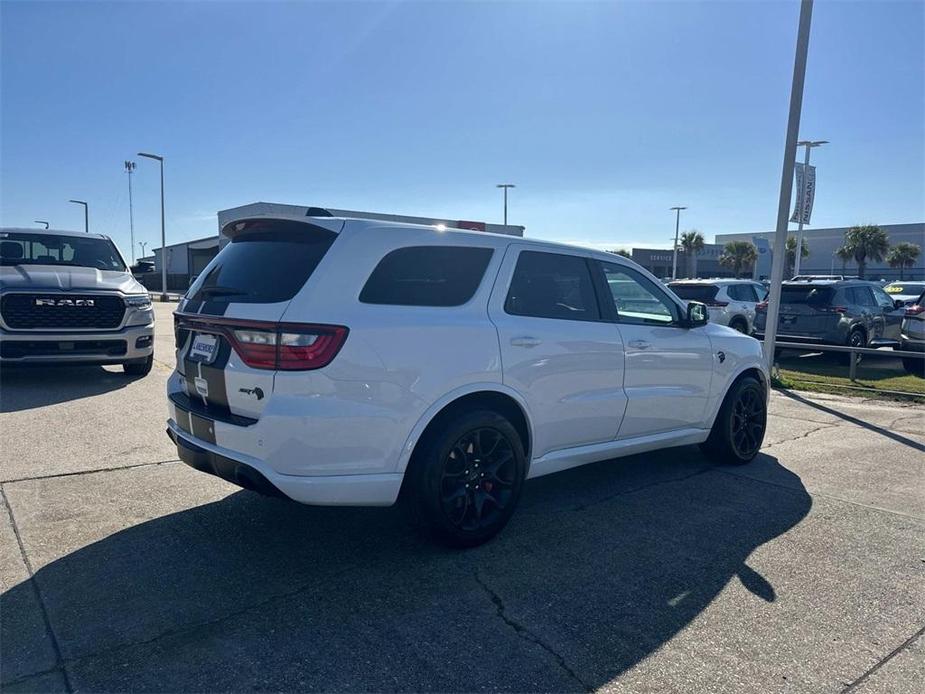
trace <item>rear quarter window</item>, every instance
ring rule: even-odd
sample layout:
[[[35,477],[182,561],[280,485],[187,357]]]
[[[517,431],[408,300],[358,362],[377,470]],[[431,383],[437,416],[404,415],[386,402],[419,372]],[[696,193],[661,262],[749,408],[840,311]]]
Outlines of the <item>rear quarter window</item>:
[[[442,307],[459,306],[469,301],[475,293],[481,282],[493,253],[491,248],[439,246],[420,246],[403,248],[392,251],[382,258],[366,282],[359,296],[360,302],[369,304]]]

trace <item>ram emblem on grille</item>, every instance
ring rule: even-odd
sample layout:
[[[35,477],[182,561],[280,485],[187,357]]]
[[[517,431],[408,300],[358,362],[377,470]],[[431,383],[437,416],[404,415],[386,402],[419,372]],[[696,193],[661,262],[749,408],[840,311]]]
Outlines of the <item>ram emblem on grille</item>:
[[[95,303],[94,299],[70,299],[40,298],[36,298],[34,302],[36,306],[57,306],[80,307],[94,307]]]

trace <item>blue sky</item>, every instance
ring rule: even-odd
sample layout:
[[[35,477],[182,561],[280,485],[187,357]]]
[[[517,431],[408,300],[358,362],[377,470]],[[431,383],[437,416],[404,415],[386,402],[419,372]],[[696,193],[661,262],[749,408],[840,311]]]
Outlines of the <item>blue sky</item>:
[[[139,150],[166,155],[168,243],[215,233],[216,210],[259,200],[500,222],[501,196],[494,184],[511,180],[510,222],[526,225],[529,236],[604,246],[667,245],[673,230],[672,204],[688,205],[681,226],[713,234],[770,229],[774,226],[799,5],[795,2],[460,2],[456,3],[1,2],[0,223],[12,227],[47,218],[57,228],[82,228],[82,211],[69,198],[90,200],[92,230],[112,234],[128,256],[128,194],[123,159],[135,158],[136,239],[159,244],[157,164],[132,156]],[[813,152],[818,176],[814,226],[923,221],[925,212],[925,2],[816,2],[800,135],[833,143]]]

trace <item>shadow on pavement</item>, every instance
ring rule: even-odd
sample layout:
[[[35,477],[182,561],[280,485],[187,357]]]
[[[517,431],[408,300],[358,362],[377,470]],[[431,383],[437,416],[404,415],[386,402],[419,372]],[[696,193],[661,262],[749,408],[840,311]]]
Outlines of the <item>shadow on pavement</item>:
[[[31,365],[27,366],[4,366],[0,372],[0,413],[22,411],[98,395],[123,388],[136,379],[123,373],[121,366],[112,366],[107,370],[100,366]]]
[[[747,466],[787,486],[763,483],[715,469],[694,448],[688,447],[584,467],[528,482],[521,507],[501,537],[483,547],[461,553],[427,545],[408,529],[397,510],[310,508],[241,491],[221,500],[134,525],[50,563],[35,573],[74,688],[90,690],[301,690],[582,691],[602,686],[647,657],[698,616],[731,580],[740,581],[760,602],[776,600],[774,585],[746,564],[752,551],[801,522],[812,504],[798,477],[764,454]],[[4,619],[4,658],[15,658],[21,634],[7,633]],[[32,586],[24,582],[7,591],[2,601],[14,606]]]

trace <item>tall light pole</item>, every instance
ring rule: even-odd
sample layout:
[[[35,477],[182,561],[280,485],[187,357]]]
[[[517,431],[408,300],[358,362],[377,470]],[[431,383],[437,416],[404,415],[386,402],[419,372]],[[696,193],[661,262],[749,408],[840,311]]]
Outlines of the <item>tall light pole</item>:
[[[49,229],[49,223],[48,221],[40,220],[33,220],[33,223],[40,224],[44,224],[44,227],[46,230]]]
[[[672,272],[671,276],[672,280],[676,280],[679,233],[679,225],[680,211],[688,208],[684,206],[675,206],[669,209],[676,211],[676,227],[674,239],[672,266]]]
[[[136,166],[135,162],[124,160],[124,168],[128,176],[129,207],[130,217],[130,238],[131,260],[133,266],[135,263],[133,213],[133,202],[132,179],[132,174],[134,173]]]
[[[793,185],[793,175],[801,114],[804,84],[813,6],[813,0],[802,0],[800,12],[790,99],[788,123],[785,145],[775,236],[773,246],[772,265],[764,342],[764,355],[769,367],[773,366],[778,324],[782,277],[785,263],[785,248],[788,229],[789,211]]]
[[[798,229],[794,265],[794,276],[799,275],[801,263],[803,235],[803,206],[805,199],[806,186],[811,149],[829,143],[823,140],[817,141],[804,140],[797,142],[797,147],[801,146],[805,146],[804,168],[803,173],[801,190],[799,191],[798,206]]]
[[[84,207],[85,227],[85,233],[89,233],[88,212],[88,204],[86,201],[74,200],[69,200],[70,203],[79,204]]]
[[[497,184],[497,188],[503,189],[503,207],[504,211],[503,218],[503,222],[505,226],[507,225],[508,213],[508,189],[517,187],[513,184],[509,183],[503,184]]]
[[[167,301],[167,264],[165,224],[164,185],[164,157],[155,154],[139,152],[138,156],[155,160],[159,162],[160,166],[160,183],[161,205],[161,265],[162,285],[161,302]]]

